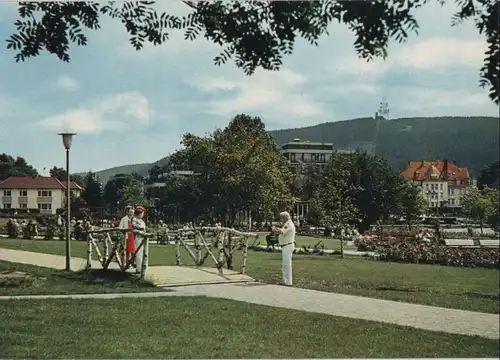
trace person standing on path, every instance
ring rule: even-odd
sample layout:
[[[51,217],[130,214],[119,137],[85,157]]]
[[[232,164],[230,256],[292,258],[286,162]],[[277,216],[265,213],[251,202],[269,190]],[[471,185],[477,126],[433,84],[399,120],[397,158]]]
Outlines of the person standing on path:
[[[291,218],[289,213],[285,211],[285,212],[280,213],[280,221],[283,227],[279,228],[274,227],[273,232],[278,235],[279,242],[282,252],[282,269],[283,283],[280,283],[281,285],[292,286],[292,257],[295,247],[295,239],[296,229],[294,224]]]
[[[125,250],[126,256],[125,261],[128,262],[132,257],[132,256],[136,251],[135,241],[133,232],[131,231],[124,234],[125,238]],[[120,220],[119,227],[121,229],[132,229],[132,219],[134,215],[134,208],[131,206],[125,206],[125,216]]]
[[[143,219],[145,212],[145,208],[142,206],[137,206],[135,210],[135,215],[132,219],[132,229],[141,231],[146,233],[146,225]],[[142,268],[143,252],[148,250],[147,248],[145,249],[144,245],[139,248],[140,245],[143,241],[143,237],[139,234],[135,234],[135,238],[136,256],[136,273],[140,273]],[[146,263],[146,268],[148,265]]]

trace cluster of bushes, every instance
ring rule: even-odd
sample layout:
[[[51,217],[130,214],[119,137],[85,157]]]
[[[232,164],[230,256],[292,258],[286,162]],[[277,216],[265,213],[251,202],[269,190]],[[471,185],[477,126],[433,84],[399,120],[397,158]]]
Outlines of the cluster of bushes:
[[[16,209],[10,208],[12,209],[0,209],[0,218],[10,218],[23,219],[29,216],[36,216],[40,214],[40,209]]]
[[[409,263],[430,264],[435,264],[460,267],[470,267],[499,268],[499,262],[500,250],[496,248],[476,247],[478,248],[449,247],[435,243],[427,243],[415,241],[406,241],[398,239],[392,239],[384,240],[376,238],[357,240],[356,243],[359,251],[376,251],[380,260]]]
[[[26,239],[33,239],[36,232],[34,226],[37,226],[38,235],[43,235],[45,240],[52,240],[57,236],[60,240],[65,239],[65,231],[62,231],[57,225],[57,215],[46,214],[27,217],[26,215],[17,215],[9,216],[10,219],[16,219],[19,226],[14,226],[10,221],[4,226],[6,227],[0,229],[0,233],[7,234],[9,238],[16,239],[22,237]],[[22,228],[20,225],[24,219],[29,225]]]

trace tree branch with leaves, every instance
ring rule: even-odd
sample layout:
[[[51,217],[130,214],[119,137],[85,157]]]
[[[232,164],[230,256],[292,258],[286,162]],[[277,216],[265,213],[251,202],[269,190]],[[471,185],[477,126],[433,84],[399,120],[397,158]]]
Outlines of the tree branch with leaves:
[[[210,41],[221,46],[222,52],[214,58],[214,64],[218,66],[234,60],[235,65],[249,75],[259,67],[268,70],[279,70],[283,65],[284,57],[293,53],[296,40],[302,38],[316,47],[322,35],[328,35],[329,26],[335,22],[345,24],[355,35],[354,47],[359,56],[369,62],[375,57],[387,58],[390,39],[400,43],[407,40],[410,33],[418,33],[419,25],[412,13],[426,4],[428,0],[346,1],[339,0],[303,1],[272,1],[244,2],[220,1],[183,1],[192,10],[187,16],[180,16],[167,12],[158,12],[155,8],[155,1],[128,1],[118,4],[114,2],[103,4],[94,1],[80,2],[49,1],[45,2],[19,2],[18,11],[19,18],[15,22],[16,32],[7,39],[7,48],[15,51],[15,61],[24,61],[45,51],[66,62],[70,60],[70,45],[85,46],[89,42],[85,30],[99,30],[102,17],[109,17],[122,23],[129,35],[130,42],[136,50],[141,50],[146,42],[156,45],[164,44],[172,31],[183,31],[185,39],[191,41],[201,36]],[[453,16],[452,25],[457,26],[467,20],[473,21],[477,30],[485,39],[488,45],[480,73],[480,86],[489,88],[489,96],[494,102],[499,103],[500,44],[499,17],[500,2],[496,0],[457,0],[458,11]],[[452,0],[438,0],[442,4]]]

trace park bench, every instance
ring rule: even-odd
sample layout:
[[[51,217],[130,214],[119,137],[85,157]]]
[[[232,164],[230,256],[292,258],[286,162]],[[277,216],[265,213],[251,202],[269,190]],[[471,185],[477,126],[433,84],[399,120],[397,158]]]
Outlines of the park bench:
[[[446,246],[455,247],[473,247],[475,246],[474,241],[475,240],[469,239],[445,239],[445,244]]]
[[[500,247],[500,239],[480,239],[479,242],[480,245],[486,247]]]

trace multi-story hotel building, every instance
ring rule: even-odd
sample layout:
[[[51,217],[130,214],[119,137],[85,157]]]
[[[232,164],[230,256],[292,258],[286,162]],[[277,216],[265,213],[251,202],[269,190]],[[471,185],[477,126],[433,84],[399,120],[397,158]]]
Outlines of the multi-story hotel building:
[[[469,187],[475,185],[475,182],[470,180],[468,169],[459,167],[452,162],[447,160],[441,161],[411,161],[406,169],[399,175],[404,179],[419,183],[422,187],[422,194],[428,202],[430,208],[448,207],[455,208],[461,207],[461,199]]]
[[[302,141],[297,138],[291,141],[286,143],[281,146],[281,152],[288,161],[293,171],[298,171],[298,166],[313,164],[322,168],[327,165],[334,151],[345,153],[351,153],[355,151],[351,149],[339,149],[335,150],[333,143]],[[309,208],[309,200],[303,199],[295,203],[293,216],[295,220],[300,222],[308,212]]]

